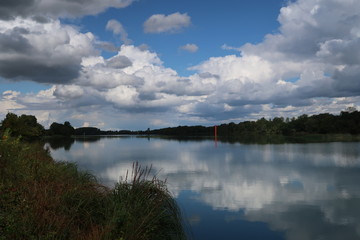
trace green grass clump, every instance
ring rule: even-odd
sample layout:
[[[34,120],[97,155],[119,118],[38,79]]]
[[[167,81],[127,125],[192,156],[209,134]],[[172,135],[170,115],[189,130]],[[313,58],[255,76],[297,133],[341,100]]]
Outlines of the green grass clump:
[[[115,229],[119,231],[117,234],[123,236],[123,239],[131,240],[142,239],[150,239],[154,240],[159,239],[185,239],[181,223],[181,217],[176,203],[167,190],[165,182],[153,177],[149,179],[151,168],[142,169],[136,162],[130,177],[127,175],[124,180],[117,184],[113,192],[115,203],[115,211],[113,217],[113,221],[116,225]]]
[[[110,189],[98,183],[95,177],[89,173],[78,170],[76,164],[65,162],[57,162],[52,159],[48,151],[44,150],[42,143],[23,143],[19,139],[9,138],[5,132],[0,141],[0,240],[11,239],[120,239],[128,240],[135,239],[185,239],[181,222],[181,218],[175,202],[167,190],[165,182],[159,180],[155,177],[149,180],[145,179],[149,173],[148,169],[142,170],[136,163],[133,170],[131,182],[127,179],[118,183],[114,189]]]

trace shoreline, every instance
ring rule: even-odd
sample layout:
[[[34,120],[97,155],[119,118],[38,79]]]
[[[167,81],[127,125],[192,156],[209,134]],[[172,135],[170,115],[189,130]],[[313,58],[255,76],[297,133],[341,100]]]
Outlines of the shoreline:
[[[171,236],[175,239],[186,239],[178,206],[166,187],[165,182],[153,177],[148,181],[150,172],[148,168],[143,168],[136,163],[133,167],[131,177],[117,183],[113,190],[101,185],[93,175],[87,172],[78,170],[76,163],[58,162],[52,159],[48,151],[39,143],[32,143],[22,142],[18,139],[4,136],[0,140],[0,201],[0,239],[151,239]]]

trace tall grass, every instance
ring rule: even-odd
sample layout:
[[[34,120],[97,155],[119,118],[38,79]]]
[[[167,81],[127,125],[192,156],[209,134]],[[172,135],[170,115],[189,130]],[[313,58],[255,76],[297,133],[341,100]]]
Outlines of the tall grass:
[[[126,175],[125,179],[119,182],[115,187],[113,194],[115,202],[115,211],[113,217],[113,221],[116,225],[116,229],[121,230],[118,234],[123,236],[123,238],[128,240],[145,239],[186,239],[182,229],[180,212],[176,203],[167,189],[164,181],[160,181],[156,176],[149,178],[151,168],[143,168],[137,163],[134,162],[131,175]]]
[[[155,177],[148,179],[150,171],[146,168],[142,169],[138,164],[134,164],[131,179],[127,177],[118,183],[113,190],[99,184],[95,177],[89,173],[78,170],[76,164],[65,162],[55,162],[40,143],[23,143],[18,139],[14,139],[3,136],[0,142],[0,240],[11,239],[120,239],[128,240],[136,239],[185,239],[181,222],[181,218],[176,203],[167,190],[165,182],[159,180]]]

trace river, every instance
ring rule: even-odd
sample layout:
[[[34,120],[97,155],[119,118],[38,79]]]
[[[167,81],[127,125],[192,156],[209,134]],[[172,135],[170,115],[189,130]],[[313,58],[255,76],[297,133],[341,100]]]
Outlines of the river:
[[[49,145],[53,159],[76,162],[79,168],[91,172],[104,184],[112,186],[131,169],[132,163],[137,161],[143,166],[151,166],[160,179],[166,179],[168,188],[176,199],[182,211],[191,238],[198,240],[238,239],[249,240],[263,239],[310,240],[316,239],[337,240],[345,240],[360,239],[360,142],[311,143],[307,144],[249,144],[218,142],[211,140],[176,140],[128,136],[122,137],[86,138],[74,139],[65,143],[53,142]]]

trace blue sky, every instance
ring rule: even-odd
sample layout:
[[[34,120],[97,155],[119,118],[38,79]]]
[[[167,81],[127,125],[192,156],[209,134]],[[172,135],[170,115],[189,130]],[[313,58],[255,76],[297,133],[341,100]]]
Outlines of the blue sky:
[[[360,55],[358,51],[360,44],[360,2],[353,0],[251,0],[244,1],[228,0],[199,1],[153,0],[81,0],[73,2],[62,0],[19,0],[14,4],[0,3],[0,118],[4,118],[7,112],[35,115],[46,127],[54,121],[60,122],[69,121],[75,126],[95,126],[104,129],[141,129],[183,125],[210,125],[279,116],[289,117],[325,112],[338,113],[350,106],[357,107],[360,99]]]
[[[127,8],[121,9],[110,9],[105,12],[95,16],[87,16],[76,22],[75,24],[82,26],[82,31],[91,31],[101,39],[111,41],[121,45],[121,40],[113,36],[111,32],[106,30],[105,27],[109,19],[114,19],[120,22],[127,32],[134,45],[147,44],[151,50],[156,52],[160,57],[166,67],[174,68],[181,76],[193,74],[186,69],[211,57],[228,55],[230,53],[220,48],[225,44],[232,46],[240,46],[248,42],[256,43],[261,42],[266,34],[276,31],[279,26],[277,19],[279,13],[279,9],[283,6],[285,0],[273,0],[269,1],[259,0],[254,1],[218,0],[208,1],[205,6],[198,1],[156,0],[151,1],[147,0],[141,0],[135,2]],[[177,12],[191,16],[191,22],[190,26],[183,29],[176,33],[149,34],[144,32],[143,27],[144,22],[151,16],[155,14],[162,14],[169,15]],[[199,50],[194,54],[190,54],[182,51],[178,48],[189,43],[198,44]],[[108,53],[104,53],[105,56],[112,56]]]

